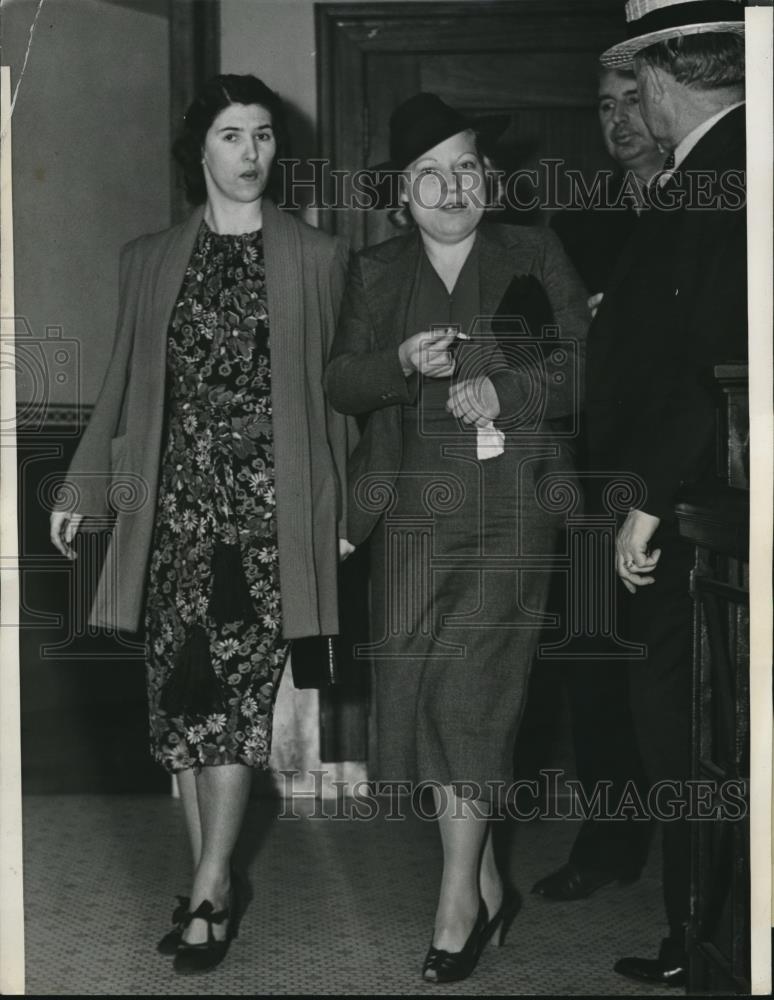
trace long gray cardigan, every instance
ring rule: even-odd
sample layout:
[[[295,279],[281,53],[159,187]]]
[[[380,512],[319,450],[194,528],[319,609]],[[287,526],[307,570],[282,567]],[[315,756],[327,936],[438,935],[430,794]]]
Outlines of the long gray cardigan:
[[[351,426],[327,405],[322,388],[323,367],[333,337],[346,274],[346,247],[335,239],[300,222],[263,199],[263,234],[270,331],[276,503],[283,633],[288,638],[339,631],[336,583],[339,533],[344,536],[346,491],[343,487]],[[167,331],[203,215],[199,208],[183,223],[159,233],[141,237],[126,245],[121,254],[119,312],[114,348],[98,400],[68,472],[59,508],[99,517],[115,510],[118,516],[91,612],[91,624],[134,631],[140,624],[156,506],[164,422]]]

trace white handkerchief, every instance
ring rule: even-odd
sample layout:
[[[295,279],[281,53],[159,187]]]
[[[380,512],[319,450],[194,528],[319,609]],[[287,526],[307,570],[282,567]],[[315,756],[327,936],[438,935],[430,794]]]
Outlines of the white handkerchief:
[[[490,421],[487,425],[477,428],[477,460],[483,460],[499,456],[504,450],[504,444],[505,438],[503,432],[494,427],[494,423]]]

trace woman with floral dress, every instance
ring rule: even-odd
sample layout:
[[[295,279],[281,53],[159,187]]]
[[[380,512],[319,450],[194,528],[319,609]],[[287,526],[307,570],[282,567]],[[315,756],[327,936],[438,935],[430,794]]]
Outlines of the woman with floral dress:
[[[103,388],[64,484],[62,508],[52,514],[51,540],[66,555],[74,557],[73,540],[84,516],[114,511],[117,516],[91,619],[94,624],[135,630],[144,618],[152,753],[178,779],[194,861],[192,889],[173,914],[174,928],[159,943],[159,951],[173,954],[177,973],[206,972],[224,959],[240,908],[232,886],[231,858],[249,797],[251,769],[268,767],[275,697],[290,638],[337,632],[336,564],[351,548],[343,536],[345,491],[340,486],[347,453],[347,424],[329,408],[322,394],[322,371],[336,321],[345,272],[345,250],[339,242],[279,211],[268,195],[275,180],[271,170],[286,135],[281,100],[256,77],[225,75],[211,79],[190,107],[174,153],[184,172],[189,200],[199,206],[183,225],[133,241],[122,251],[118,332]]]

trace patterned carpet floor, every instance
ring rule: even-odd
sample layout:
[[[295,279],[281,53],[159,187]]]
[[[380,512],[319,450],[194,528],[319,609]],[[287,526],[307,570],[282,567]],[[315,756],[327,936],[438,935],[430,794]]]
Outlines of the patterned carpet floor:
[[[240,852],[255,893],[224,965],[203,977],[177,978],[170,960],[155,953],[155,941],[167,928],[175,894],[187,892],[188,868],[180,802],[165,796],[26,796],[24,805],[26,992],[37,995],[437,995],[441,990],[421,981],[419,970],[430,936],[441,861],[436,825],[411,814],[399,822],[382,816],[367,820],[338,815],[336,802],[252,799]],[[523,894],[523,907],[503,948],[487,947],[472,979],[443,988],[444,995],[658,995],[659,991],[628,982],[611,971],[615,959],[626,954],[654,955],[663,932],[658,851],[654,849],[642,878],[635,885],[606,887],[588,900],[564,904],[548,903],[528,893],[535,880],[563,863],[576,828],[572,821],[510,824],[507,837],[512,879]]]

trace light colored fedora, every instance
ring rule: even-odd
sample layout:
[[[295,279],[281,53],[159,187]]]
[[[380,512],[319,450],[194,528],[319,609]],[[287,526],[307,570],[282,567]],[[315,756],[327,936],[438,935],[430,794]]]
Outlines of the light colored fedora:
[[[611,67],[628,66],[639,51],[658,42],[687,35],[711,32],[722,32],[744,34],[744,0],[628,0],[626,6],[627,40],[611,47],[600,56],[602,66]]]

